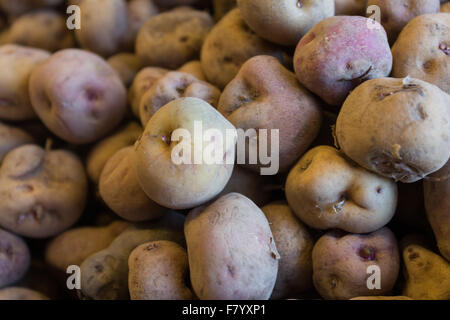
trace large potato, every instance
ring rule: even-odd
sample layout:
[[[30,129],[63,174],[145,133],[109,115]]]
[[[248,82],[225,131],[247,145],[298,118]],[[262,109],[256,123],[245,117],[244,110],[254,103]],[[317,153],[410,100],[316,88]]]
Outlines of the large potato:
[[[89,52],[76,49],[66,49],[57,52],[34,69],[30,79],[30,94],[33,108],[44,123],[54,134],[71,143],[78,144],[90,143],[102,137],[116,126],[122,119],[126,110],[126,90],[116,72],[100,57]]]
[[[345,102],[338,117],[336,127],[336,135],[339,145],[344,153],[360,165],[383,176],[409,183],[417,181],[444,166],[450,156],[450,96],[433,85],[417,79],[408,78],[403,79],[385,78],[376,79],[365,82],[353,91]]]
[[[0,168],[0,226],[23,236],[35,238],[44,238],[53,236],[65,230],[75,223],[81,215],[85,207],[87,192],[87,181],[83,166],[78,157],[67,151],[60,150],[50,151],[45,150],[36,145],[24,145],[13,150],[6,155]]]
[[[27,244],[19,237],[0,228],[0,288],[2,288],[15,283],[21,279],[29,268],[30,260],[30,253]]]
[[[286,181],[286,197],[291,207],[299,218],[311,227],[318,229],[328,229],[337,228],[354,233],[365,233],[374,231],[386,225],[394,215],[397,201],[397,186],[393,181],[376,175],[356,165],[335,148],[327,146],[319,146],[306,153],[292,169]]]
[[[277,276],[279,256],[269,224],[264,214],[251,200],[237,193],[232,193],[222,197],[209,206],[196,208],[189,213],[185,223],[185,234],[188,252],[191,283],[196,295],[201,299],[224,300],[228,299],[239,300],[261,300],[270,298]]]
[[[18,127],[12,126],[5,123],[0,122],[0,164],[6,155],[6,154],[13,149],[24,144],[28,144],[33,142],[33,138],[25,131]]]

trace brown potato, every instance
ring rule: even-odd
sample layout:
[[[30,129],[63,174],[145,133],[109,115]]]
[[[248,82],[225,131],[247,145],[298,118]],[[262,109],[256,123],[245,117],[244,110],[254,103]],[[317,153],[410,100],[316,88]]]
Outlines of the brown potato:
[[[16,287],[9,287],[0,290],[0,300],[49,300],[49,298],[43,294],[34,290],[26,288]]]
[[[129,53],[120,53],[110,57],[107,61],[110,66],[115,70],[126,87],[129,87],[133,81],[136,75],[139,71],[141,69],[141,65],[140,61],[136,55]]]
[[[30,264],[30,252],[26,243],[19,237],[12,233],[6,231],[0,228],[0,288],[8,286],[17,282],[24,276],[28,269]]]
[[[0,164],[6,155],[6,154],[16,147],[26,144],[32,143],[33,139],[27,132],[18,127],[8,125],[4,123],[0,122]]]

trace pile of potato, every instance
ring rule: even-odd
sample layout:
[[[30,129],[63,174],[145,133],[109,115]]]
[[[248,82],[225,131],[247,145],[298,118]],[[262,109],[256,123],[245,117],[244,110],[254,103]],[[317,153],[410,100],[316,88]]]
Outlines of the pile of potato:
[[[0,1],[0,299],[352,299],[450,299],[450,2],[433,0],[7,0]],[[259,174],[268,165],[261,159],[243,164],[175,164],[170,156],[179,143],[171,134],[180,127],[192,132],[196,120],[222,133],[237,129],[279,130],[279,169],[276,175]],[[65,23],[79,13],[81,28],[73,30]],[[234,144],[226,148],[225,155],[233,159],[238,155]],[[67,277],[78,275],[72,288]],[[372,20],[378,10],[380,21]]]

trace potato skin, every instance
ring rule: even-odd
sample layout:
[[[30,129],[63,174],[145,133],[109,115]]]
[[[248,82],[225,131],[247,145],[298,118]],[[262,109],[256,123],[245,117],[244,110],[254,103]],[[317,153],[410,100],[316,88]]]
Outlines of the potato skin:
[[[92,142],[102,137],[116,126],[122,119],[126,110],[126,90],[116,72],[100,57],[92,53],[77,49],[66,49],[57,52],[44,62],[34,69],[30,79],[30,94],[33,107],[40,118],[49,129],[55,134],[68,142],[75,144],[84,144]]]
[[[180,72],[188,73],[194,76],[198,79],[202,81],[207,81],[201,66],[201,62],[198,60],[194,60],[189,62],[187,62],[177,70]]]
[[[192,292],[186,285],[186,280],[188,277],[188,257],[185,249],[176,243],[168,241],[155,241],[142,244],[132,251],[129,258],[129,287],[131,300],[193,300],[194,296]]]
[[[41,293],[37,291],[31,289],[18,287],[9,287],[0,290],[0,300],[50,300],[48,297]]]
[[[390,292],[394,285],[398,276],[400,259],[397,246],[397,242],[393,233],[388,228],[383,228],[375,232],[368,234],[361,235],[355,234],[345,234],[333,231],[327,233],[318,240],[315,245],[312,252],[313,268],[313,279],[315,288],[324,299],[348,299],[360,296],[375,296],[384,295]],[[372,265],[376,265],[380,268],[381,274],[381,289],[368,289],[366,282],[369,276],[366,269]]]
[[[278,201],[269,204],[261,208],[265,215],[269,223],[280,257],[277,278],[274,289],[270,299],[276,299],[287,298],[306,291],[312,288],[312,256],[313,240],[306,227],[297,218],[289,207],[285,201]]]
[[[0,47],[0,67],[3,71],[0,80],[0,119],[11,121],[18,121],[31,119],[36,117],[30,102],[30,96],[28,90],[30,74],[40,62],[48,58],[50,54],[43,50],[25,47],[13,44],[9,44]]]
[[[383,176],[407,183],[411,183],[419,180],[444,166],[450,156],[450,96],[433,85],[417,79],[407,78],[402,79],[386,78],[380,78],[365,82],[353,91],[345,102],[339,114],[336,125],[336,136],[340,147],[345,154],[360,165]]]
[[[335,14],[336,16],[341,15],[355,15],[364,16],[367,2],[367,0],[335,0]]]
[[[28,144],[33,142],[33,138],[26,132],[19,127],[11,126],[7,124],[0,122],[0,164],[6,155],[6,154],[13,149],[24,144]]]
[[[251,200],[237,193],[232,193],[222,197],[207,207],[198,207],[189,213],[185,223],[185,234],[188,252],[191,282],[195,294],[202,300],[220,300],[233,299],[238,300],[269,299],[276,281],[279,255],[268,222],[263,213]]]
[[[1,229],[0,230],[0,288],[2,288],[15,283],[23,277],[28,269],[30,264],[30,253],[27,244],[19,237],[14,234]]]
[[[87,194],[87,180],[83,166],[78,157],[70,152],[61,150],[47,151],[36,145],[24,145],[13,150],[5,157],[0,168],[0,226],[23,236],[34,238],[44,238],[53,236],[67,229],[78,220],[84,210]]]
[[[114,69],[119,76],[125,86],[129,87],[133,81],[133,80],[137,73],[141,68],[141,62],[135,54],[127,53],[120,53],[110,57],[107,61],[110,66]]]
[[[398,78],[409,76],[415,78],[434,84],[440,88],[448,94],[450,94],[450,65],[448,61],[450,53],[450,46],[448,42],[450,38],[450,15],[441,13],[429,14],[419,16],[411,20],[405,27],[392,48],[392,52],[394,59],[392,72],[392,76]],[[418,42],[417,39],[423,39]]]
[[[372,232],[386,225],[394,215],[397,202],[397,186],[393,181],[376,175],[358,166],[349,160],[340,152],[333,147],[325,146],[320,146],[312,149],[306,153],[292,169],[288,176],[286,183],[286,198],[292,209],[300,219],[311,227],[318,229],[329,229],[336,228],[354,233],[363,233]]]

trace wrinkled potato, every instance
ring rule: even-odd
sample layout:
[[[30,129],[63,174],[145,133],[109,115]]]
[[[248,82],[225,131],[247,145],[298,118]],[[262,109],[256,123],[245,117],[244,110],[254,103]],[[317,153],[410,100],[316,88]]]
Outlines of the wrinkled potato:
[[[137,122],[130,122],[112,135],[102,140],[92,147],[87,157],[87,173],[89,177],[93,182],[98,183],[102,171],[106,163],[116,152],[125,147],[133,145],[142,133],[143,131],[142,127]]]
[[[277,299],[286,298],[299,293],[304,292],[312,288],[312,256],[313,240],[306,227],[297,218],[286,203],[283,201],[276,201],[261,208],[265,215],[269,223],[280,256],[277,279],[270,299]]]
[[[283,62],[283,53],[281,49],[256,35],[245,23],[239,9],[234,9],[219,21],[207,36],[201,51],[201,60],[202,68],[208,80],[213,84],[222,89],[235,77],[243,63],[253,56],[260,55],[271,55]]]
[[[403,251],[403,258],[405,266],[405,274],[406,282],[403,294],[417,300],[450,300],[450,263],[440,256],[418,245],[413,244],[406,247]]]
[[[25,144],[29,144],[33,142],[33,138],[25,131],[18,127],[13,126],[0,122],[0,164],[6,155],[6,154],[15,148]]]
[[[173,209],[189,209],[203,204],[212,199],[222,191],[232,174],[235,154],[235,139],[232,143],[225,138],[228,132],[235,133],[235,128],[219,112],[206,102],[197,98],[180,98],[169,103],[158,110],[149,121],[142,136],[135,145],[134,165],[139,182],[143,190],[152,200],[165,207]],[[194,129],[196,121],[201,121],[204,132],[209,129],[218,130],[223,136],[225,141],[215,140],[215,132],[210,138],[211,143],[199,145],[194,136]],[[195,154],[203,155],[202,159],[211,154],[206,152],[208,147],[214,142],[213,147],[221,146],[221,154],[216,155],[213,159],[198,162],[194,160]],[[191,135],[190,139],[182,142],[178,143],[179,137],[171,135],[176,129],[183,129]],[[177,165],[174,161],[174,154],[179,157]],[[220,156],[220,161],[216,163],[217,156]]]
[[[182,7],[166,12],[160,14],[147,20],[140,30],[136,40],[136,52],[144,65],[151,66],[155,66],[172,69],[176,69],[180,67],[185,63],[194,59],[198,58],[203,42],[207,34],[213,25],[212,19],[208,13],[186,7]]]
[[[392,67],[392,56],[384,29],[376,22],[360,16],[337,16],[325,19],[315,25],[301,40],[297,46],[294,57],[294,66],[295,72],[300,82],[330,105],[335,106],[340,106],[351,91],[364,81],[389,75]],[[373,24],[374,28],[368,28],[368,24]]]
[[[253,31],[263,38],[275,43],[283,45],[296,45],[299,41],[315,24],[324,19],[334,15],[335,5],[334,0],[312,0],[290,1],[268,0],[237,0],[238,7],[242,14],[243,18]]]
[[[101,57],[83,50],[73,49],[66,49],[57,52],[33,70],[30,79],[30,95],[33,108],[41,120],[54,134],[71,143],[78,144],[90,143],[102,137],[119,124],[126,112],[126,90],[118,75]]]
[[[440,8],[440,0],[394,0],[396,1],[388,0],[367,0],[367,6],[377,5],[380,10],[381,18],[381,23],[387,33],[390,43],[394,43],[396,39],[402,30],[408,23],[413,18],[420,15],[439,12]]]
[[[353,15],[364,16],[367,2],[367,0],[334,0],[335,2],[335,16],[340,15],[349,16]]]
[[[316,242],[312,252],[314,286],[321,296],[326,299],[348,299],[360,296],[378,296],[388,294],[392,289],[397,279],[400,261],[396,239],[393,233],[386,227],[375,232],[363,235],[355,234],[346,234],[333,231],[327,233]],[[380,288],[369,289],[370,276],[375,272],[368,272],[370,266],[378,266],[380,273]]]
[[[23,277],[29,268],[30,260],[30,253],[27,244],[19,237],[0,228],[0,288],[2,288],[15,283]]]
[[[413,19],[403,30],[392,48],[392,52],[394,59],[392,76],[398,78],[409,76],[420,79],[433,84],[439,87],[448,94],[450,94],[450,66],[449,62],[450,48],[450,14],[438,13],[440,14],[432,14],[422,15]]]
[[[205,101],[214,107],[216,107],[220,96],[220,90],[206,82],[200,80],[188,73],[172,71],[164,75],[153,83],[149,90],[142,96],[139,109],[139,114],[142,125],[145,126],[153,115],[163,106],[172,101],[182,97],[193,97],[201,99]]]
[[[65,273],[68,267],[72,265],[80,266],[85,259],[91,255],[108,247],[115,238],[129,226],[128,222],[120,221],[114,221],[107,226],[101,227],[80,227],[68,230],[51,240],[48,245],[45,251],[45,260],[47,264]]]
[[[126,87],[129,87],[133,81],[136,75],[141,68],[141,63],[139,59],[136,55],[129,53],[120,53],[111,57],[107,60],[108,64],[115,70]]]
[[[194,296],[192,292],[188,287],[186,283],[188,278],[188,257],[185,249],[176,243],[168,241],[155,241],[142,244],[132,251],[128,260],[129,268],[129,276],[128,281],[131,300],[193,300]]]
[[[25,47],[17,45],[5,45],[0,47],[0,69],[3,70],[0,80],[0,119],[4,120],[17,121],[30,119],[36,117],[31,105],[30,96],[28,90],[30,75],[39,63],[49,57],[49,53],[43,50]]]
[[[306,153],[292,169],[286,181],[286,197],[289,204],[297,216],[309,226],[318,229],[327,229],[338,228],[345,231],[355,233],[365,233],[374,231],[386,225],[394,215],[397,202],[397,186],[393,181],[376,175],[358,166],[349,160],[340,152],[333,147],[325,146],[319,146]]]
[[[338,117],[336,127],[336,136],[340,147],[345,154],[360,165],[383,176],[407,183],[415,182],[436,171],[445,165],[450,156],[450,96],[433,85],[417,79],[408,78],[403,79],[381,78],[367,81],[354,90],[345,102]]]
[[[67,151],[60,150],[50,151],[45,150],[36,145],[24,145],[13,150],[6,155],[0,168],[0,226],[23,236],[34,238],[44,238],[53,236],[65,230],[75,223],[81,215],[85,206],[87,194],[87,180],[83,166],[78,157]]]
[[[214,16],[214,21],[218,21],[230,11],[236,7],[237,5],[237,1],[235,0],[213,0]]]
[[[0,300],[49,300],[49,298],[43,294],[37,291],[31,289],[18,287],[9,287],[0,290]]]
[[[105,165],[100,177],[99,184],[100,195],[108,206],[112,210],[122,218],[129,221],[136,222],[151,220],[159,217],[168,210],[160,206],[147,197],[139,184],[138,179],[134,170],[132,161],[134,153],[133,145],[120,150],[111,157]]]
[[[155,222],[135,225],[127,229],[123,232],[113,241],[109,247],[90,256],[85,260],[81,266],[81,289],[83,295],[96,300],[118,300],[129,299],[128,280],[129,269],[128,268],[128,259],[131,252],[138,246],[144,243],[153,241],[164,240],[172,241],[182,245],[184,244],[183,226],[185,218],[183,215],[173,212],[167,212],[163,217]]]
[[[277,276],[279,256],[269,224],[263,212],[249,199],[235,192],[222,197],[209,206],[195,208],[188,214],[185,224],[185,233],[189,262],[191,283],[196,295],[200,300],[224,300],[228,299],[239,300],[264,300],[270,298]]]
[[[295,75],[282,66],[273,56],[257,56],[250,59],[244,64],[235,78],[225,88],[220,98],[218,109],[235,127],[246,130],[255,128],[268,130],[268,147],[272,144],[271,140],[272,130],[279,130],[279,170],[283,172],[289,169],[292,165],[307,149],[318,134],[321,124],[321,103],[308,91],[299,85]],[[247,166],[255,171],[265,166],[257,158],[258,164]],[[246,154],[246,160],[250,156]],[[251,148],[247,147],[247,151]]]
[[[201,62],[198,60],[194,60],[189,62],[187,62],[177,70],[180,72],[188,73],[194,76],[198,79],[202,81],[207,81],[207,80],[204,74],[201,66]]]

